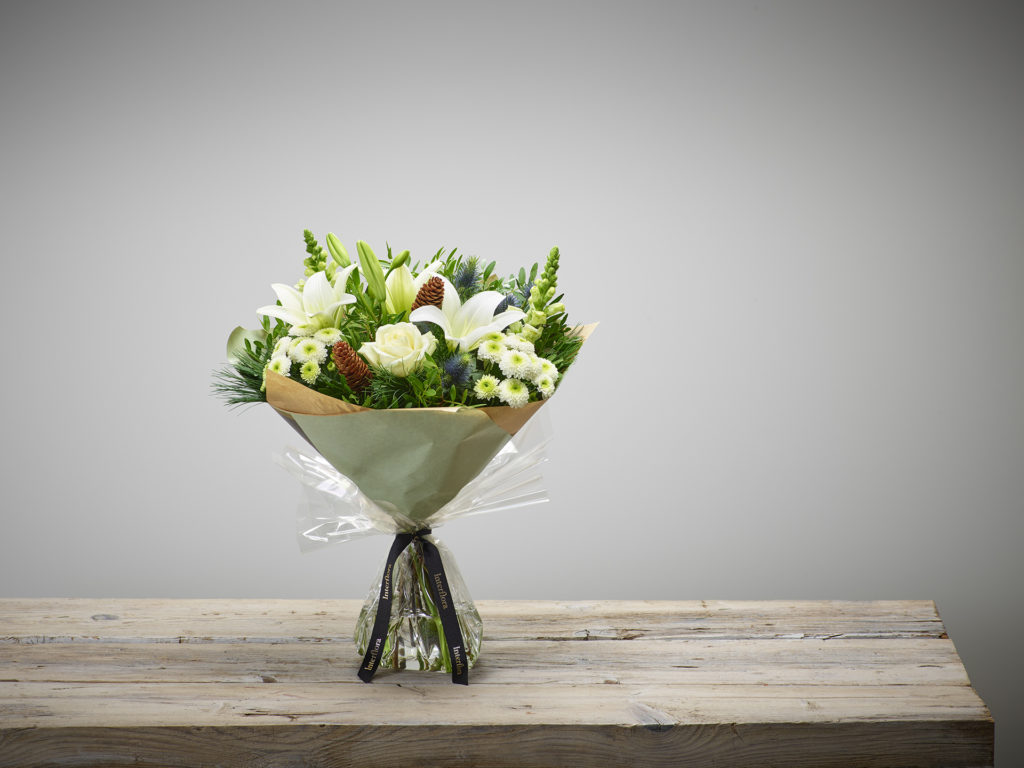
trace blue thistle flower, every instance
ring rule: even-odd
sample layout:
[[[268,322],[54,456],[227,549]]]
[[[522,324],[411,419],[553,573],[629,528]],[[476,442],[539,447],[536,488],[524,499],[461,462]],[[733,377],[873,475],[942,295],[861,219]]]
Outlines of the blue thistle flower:
[[[511,306],[518,308],[522,308],[523,302],[522,298],[512,293],[508,293],[497,306],[494,313],[496,315],[506,310]]]
[[[469,385],[475,366],[474,362],[471,356],[467,354],[455,354],[445,359],[442,363],[442,369],[444,373],[446,383],[461,389],[465,388]]]
[[[455,273],[452,282],[461,297],[465,298],[475,293],[479,290],[479,282],[482,275],[476,258],[474,257],[459,266]]]

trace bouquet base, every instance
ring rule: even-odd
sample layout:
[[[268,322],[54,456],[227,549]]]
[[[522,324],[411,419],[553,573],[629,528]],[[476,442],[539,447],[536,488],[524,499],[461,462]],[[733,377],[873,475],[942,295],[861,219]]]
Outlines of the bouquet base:
[[[411,669],[452,672],[452,661],[449,654],[441,619],[436,603],[435,587],[430,582],[424,560],[422,543],[417,538],[399,556],[392,569],[392,604],[387,636],[381,656],[379,669]],[[482,621],[448,548],[438,540],[430,538],[441,554],[452,602],[456,611],[465,646],[465,657],[470,669],[479,655],[482,638]],[[377,613],[386,564],[385,560],[360,612],[355,631],[355,641],[360,654],[366,654]]]

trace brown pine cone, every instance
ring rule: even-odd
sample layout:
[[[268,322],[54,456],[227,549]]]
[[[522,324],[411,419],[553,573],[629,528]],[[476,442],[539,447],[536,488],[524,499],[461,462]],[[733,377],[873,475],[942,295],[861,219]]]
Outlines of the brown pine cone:
[[[419,290],[412,305],[411,310],[415,310],[421,306],[432,305],[441,308],[444,295],[444,282],[440,277],[434,276],[429,279]]]
[[[347,342],[339,341],[332,347],[332,358],[339,373],[344,377],[350,388],[354,391],[359,391],[369,383],[374,375],[367,364]]]

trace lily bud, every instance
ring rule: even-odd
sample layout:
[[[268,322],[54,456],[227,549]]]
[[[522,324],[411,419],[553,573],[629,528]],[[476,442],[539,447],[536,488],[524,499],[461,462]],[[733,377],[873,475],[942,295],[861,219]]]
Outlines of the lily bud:
[[[383,303],[386,299],[386,287],[383,273],[378,260],[371,248],[365,241],[357,241],[357,247],[361,269],[367,284],[367,289],[370,296],[378,302]]]
[[[346,250],[338,238],[332,233],[327,233],[326,240],[331,257],[341,266],[346,267],[352,264]]]
[[[404,250],[393,260],[389,271],[397,268],[407,263],[410,259],[410,250]]]

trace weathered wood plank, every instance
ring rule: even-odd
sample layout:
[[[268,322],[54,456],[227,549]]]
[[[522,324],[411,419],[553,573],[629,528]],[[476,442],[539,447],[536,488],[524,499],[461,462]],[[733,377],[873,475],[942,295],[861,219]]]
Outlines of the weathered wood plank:
[[[949,723],[932,721],[877,723],[779,724],[747,723],[663,727],[569,725],[540,728],[433,725],[404,727],[288,724],[275,726],[122,728],[0,731],[0,768],[52,768],[56,766],[134,766],[174,768],[249,768],[274,765],[300,765],[312,768],[392,768],[398,764],[426,768],[479,768],[485,766],[528,768],[562,768],[581,765],[609,768],[763,768],[774,765],[795,768],[948,768],[952,766],[992,766],[991,729],[973,720]]]
[[[776,723],[826,723],[874,720],[902,721],[982,719],[988,715],[983,703],[970,687],[951,685],[814,686],[714,685],[489,685],[453,686],[439,675],[391,673],[372,684],[357,688],[329,683],[277,684],[133,684],[129,691],[117,683],[4,683],[4,728],[63,726],[89,727],[179,725],[214,726],[292,722],[361,725],[502,725],[581,724],[622,726],[769,722]]]
[[[568,602],[479,601],[478,606],[485,623],[485,637],[494,640],[576,640],[695,637],[718,638],[873,637],[942,637],[946,633],[932,601],[884,601],[865,603],[838,601],[802,601],[779,604],[778,613],[773,613],[772,601],[658,601]],[[60,599],[38,600],[0,600],[0,643],[93,642],[335,642],[349,638],[362,602],[353,600],[80,600]]]
[[[992,718],[972,687],[931,601],[672,601],[552,602],[480,601],[486,629],[484,651],[468,688],[451,685],[443,674],[417,672],[381,673],[369,687],[353,677],[358,658],[349,637],[361,602],[317,600],[52,600],[0,600],[0,766],[242,766],[278,764],[315,766],[492,765],[528,768],[582,764],[613,766],[887,766],[991,766]]]
[[[628,684],[671,682],[682,684],[892,685],[913,684],[970,685],[966,673],[950,641],[935,639],[867,640],[832,639],[712,641],[702,640],[636,640],[620,643],[596,643],[488,641],[472,676],[474,683],[501,684],[524,683],[552,684],[583,683]],[[354,675],[360,659],[352,642],[315,645],[296,643],[98,644],[89,650],[88,664],[83,664],[79,644],[13,645],[0,646],[0,681],[39,682],[106,682],[275,683],[328,682],[363,685]]]

